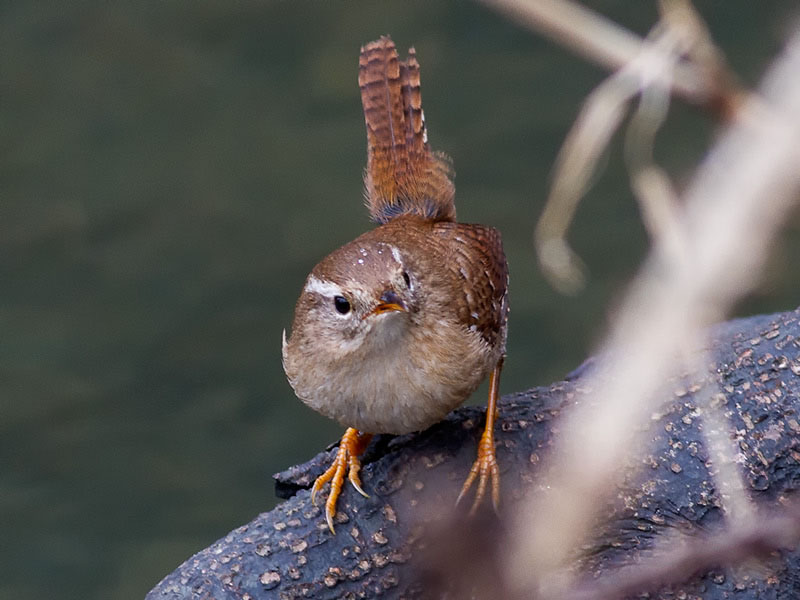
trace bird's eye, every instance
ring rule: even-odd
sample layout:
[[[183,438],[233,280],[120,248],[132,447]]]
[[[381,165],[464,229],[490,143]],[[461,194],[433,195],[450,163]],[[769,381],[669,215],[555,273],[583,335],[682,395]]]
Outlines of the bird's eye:
[[[334,296],[334,305],[336,310],[341,314],[346,314],[351,311],[351,306],[348,300],[342,296]]]
[[[402,275],[402,276],[405,282],[406,286],[410,288],[411,284],[410,278],[407,272],[403,270]]]

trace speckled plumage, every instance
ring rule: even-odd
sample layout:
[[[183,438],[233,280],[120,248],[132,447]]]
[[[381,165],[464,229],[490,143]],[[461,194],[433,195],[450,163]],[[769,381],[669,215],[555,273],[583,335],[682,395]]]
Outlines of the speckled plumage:
[[[298,396],[311,407],[346,426],[373,433],[404,433],[429,427],[466,399],[495,366],[505,351],[507,307],[507,272],[500,237],[497,231],[488,227],[447,222],[432,222],[412,217],[401,217],[366,233],[326,257],[312,271],[308,278],[333,284],[352,299],[355,320],[352,327],[341,328],[331,296],[307,288],[298,301],[290,340],[284,344],[283,359],[287,377]],[[393,288],[409,309],[369,316],[383,290]],[[405,285],[402,273],[408,274],[410,286]]]
[[[455,223],[454,189],[446,156],[431,152],[421,105],[419,66],[412,48],[406,61],[400,61],[393,41],[384,37],[363,47],[359,63],[359,79],[367,133],[368,160],[365,177],[367,204],[373,219],[382,224],[326,256],[311,272],[296,307],[291,337],[283,343],[283,365],[290,383],[299,398],[314,409],[348,427],[371,433],[404,433],[429,427],[465,400],[496,366],[505,352],[507,311],[507,267],[499,232],[487,226]],[[373,313],[387,290],[401,297],[404,309]],[[336,311],[335,297],[344,298],[353,310],[344,316]]]
[[[505,352],[507,314],[507,266],[499,232],[487,226],[457,223],[449,159],[430,150],[421,102],[419,68],[413,48],[401,63],[392,40],[386,36],[361,48],[359,80],[367,133],[367,166],[364,176],[366,201],[371,217],[379,226],[331,253],[312,269],[297,303],[291,336],[283,339],[282,360],[289,381],[297,396],[310,407],[347,427],[333,465],[313,483],[312,498],[330,480],[332,489],[325,504],[329,530],[334,531],[333,516],[346,471],[355,489],[366,495],[360,485],[358,457],[374,433],[404,433],[428,428],[465,400],[487,376],[491,379],[487,417],[477,456],[459,499],[480,476],[473,508],[477,507],[491,479],[493,505],[498,506],[500,491],[493,432],[501,366]]]

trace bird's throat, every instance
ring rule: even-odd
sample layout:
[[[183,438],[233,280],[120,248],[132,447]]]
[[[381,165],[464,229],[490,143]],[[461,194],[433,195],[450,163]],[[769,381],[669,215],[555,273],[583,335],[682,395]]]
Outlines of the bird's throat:
[[[408,332],[409,322],[408,316],[405,312],[397,311],[390,311],[372,315],[366,321],[367,328],[364,338],[364,343],[367,348],[368,352],[385,351],[397,346]]]

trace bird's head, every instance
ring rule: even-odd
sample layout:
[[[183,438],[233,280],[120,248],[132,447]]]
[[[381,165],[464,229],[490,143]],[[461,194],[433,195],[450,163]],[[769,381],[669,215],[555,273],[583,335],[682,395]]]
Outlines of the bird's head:
[[[322,358],[321,353],[333,359],[357,352],[383,352],[399,340],[412,322],[418,307],[419,283],[397,248],[389,244],[380,242],[367,243],[357,240],[332,253],[317,265],[308,277],[296,307],[292,329],[291,350]],[[284,342],[284,359],[288,349]]]

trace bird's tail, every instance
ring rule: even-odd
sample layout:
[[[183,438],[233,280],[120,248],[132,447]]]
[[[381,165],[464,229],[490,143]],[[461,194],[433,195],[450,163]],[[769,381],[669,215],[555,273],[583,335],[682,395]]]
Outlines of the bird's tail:
[[[366,203],[372,219],[381,224],[401,215],[414,215],[431,220],[455,220],[454,187],[450,162],[448,156],[430,151],[421,100],[419,66],[413,47],[405,61],[400,61],[393,41],[385,36],[362,47],[359,62],[359,82],[366,125],[368,157],[364,176]]]

